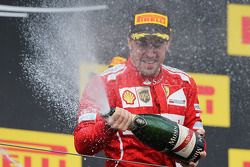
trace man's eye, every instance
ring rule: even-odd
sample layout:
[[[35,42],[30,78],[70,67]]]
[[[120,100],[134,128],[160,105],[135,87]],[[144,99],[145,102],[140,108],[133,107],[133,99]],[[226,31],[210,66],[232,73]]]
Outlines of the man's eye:
[[[163,47],[163,43],[161,42],[152,42],[142,41],[138,41],[137,44],[140,48],[145,48],[152,47],[157,49],[161,47],[162,45]]]
[[[154,48],[158,48],[162,45],[157,43],[156,43],[154,44],[153,45]]]
[[[152,47],[157,48],[159,48],[163,45],[160,43],[156,43],[152,45],[154,46]]]
[[[139,45],[141,48],[145,48],[149,45],[145,42],[140,42]]]

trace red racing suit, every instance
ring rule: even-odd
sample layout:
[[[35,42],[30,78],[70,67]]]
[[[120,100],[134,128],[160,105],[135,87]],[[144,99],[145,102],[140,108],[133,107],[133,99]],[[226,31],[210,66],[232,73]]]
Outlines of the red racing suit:
[[[160,73],[158,76],[152,79],[146,79],[142,77],[133,65],[129,59],[125,64],[117,65],[103,72],[100,76],[104,82],[110,108],[111,107],[118,107],[123,108],[134,114],[158,114],[168,118],[178,123],[194,130],[203,127],[200,116],[201,111],[199,105],[197,94],[197,88],[193,79],[187,74],[177,69],[162,65]],[[92,82],[92,88],[87,86],[81,100],[80,107],[78,124],[75,129],[74,132],[75,147],[78,153],[92,155],[104,149],[105,155],[109,158],[115,159],[118,161],[106,160],[106,166],[110,167],[119,166],[128,167],[126,166],[140,167],[144,167],[148,165],[142,164],[130,163],[118,160],[132,161],[141,163],[154,164],[171,167],[175,167],[176,163],[174,159],[163,153],[154,150],[140,142],[130,131],[123,131],[111,129],[100,115],[98,111],[100,111],[102,106],[95,104],[95,100],[100,97],[93,96],[91,97],[90,93],[98,93],[99,89],[95,87],[96,82]]]

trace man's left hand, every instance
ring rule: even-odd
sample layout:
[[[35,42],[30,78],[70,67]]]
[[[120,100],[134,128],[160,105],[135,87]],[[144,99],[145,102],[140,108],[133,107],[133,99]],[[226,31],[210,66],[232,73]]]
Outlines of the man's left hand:
[[[180,164],[184,167],[197,167],[198,165],[198,163],[199,161],[195,162],[189,162],[189,164],[186,164],[182,163]],[[207,154],[206,151],[202,151],[201,153],[200,151],[200,159],[205,158]],[[197,132],[202,135],[205,136],[205,130],[203,129],[198,129]]]

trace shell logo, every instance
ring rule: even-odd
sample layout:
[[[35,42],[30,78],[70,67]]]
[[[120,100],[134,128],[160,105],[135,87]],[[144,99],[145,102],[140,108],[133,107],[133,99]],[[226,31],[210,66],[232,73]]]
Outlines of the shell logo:
[[[135,99],[137,98],[135,96],[131,91],[127,90],[125,92],[124,90],[123,96],[122,94],[123,99],[126,103],[127,104],[134,104]]]

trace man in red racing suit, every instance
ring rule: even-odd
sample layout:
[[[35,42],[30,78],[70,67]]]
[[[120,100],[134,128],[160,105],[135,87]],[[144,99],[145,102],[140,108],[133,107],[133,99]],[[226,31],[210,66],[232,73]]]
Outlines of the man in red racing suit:
[[[194,80],[188,75],[182,71],[162,65],[160,74],[152,80],[148,80],[143,78],[132,64],[130,60],[125,64],[117,65],[104,72],[101,76],[105,83],[110,106],[124,108],[134,114],[158,114],[177,122],[180,124],[192,129],[197,129],[202,128],[199,105],[197,97],[197,89]],[[88,94],[82,98],[79,119],[79,123],[74,132],[76,149],[79,153],[91,155],[95,154],[103,149],[107,157],[119,160],[125,160],[152,164],[165,165],[171,167],[175,166],[175,161],[163,153],[158,152],[141,143],[130,131],[118,131],[111,128],[107,125],[105,120],[101,117],[97,111],[101,110],[93,104],[88,98]],[[120,166],[146,166],[144,165],[129,164],[125,162],[113,161],[107,161],[107,166],[115,166],[117,163]],[[91,89],[91,92],[85,91],[88,93],[99,91]]]
[[[115,159],[106,161],[106,166],[110,167],[123,166],[143,167],[151,164],[172,167],[176,167],[176,160],[163,153],[157,151],[145,145],[134,136],[129,129],[129,124],[131,123],[133,114],[159,114],[187,127],[195,130],[203,128],[200,116],[200,109],[197,94],[197,89],[194,80],[187,74],[179,70],[163,65],[165,55],[169,45],[169,27],[165,24],[168,20],[166,15],[156,9],[148,8],[138,11],[134,16],[128,41],[130,52],[129,60],[124,64],[117,65],[107,70],[100,75],[101,80],[103,81],[105,90],[103,90],[98,86],[101,82],[96,77],[86,88],[81,99],[80,106],[78,124],[74,131],[75,147],[78,153],[82,154],[93,155],[103,150],[108,158]],[[108,119],[104,119],[99,113],[108,112],[109,108],[116,108],[116,112]],[[198,165],[192,162],[184,166],[193,167]],[[137,20],[146,16],[148,19]]]

